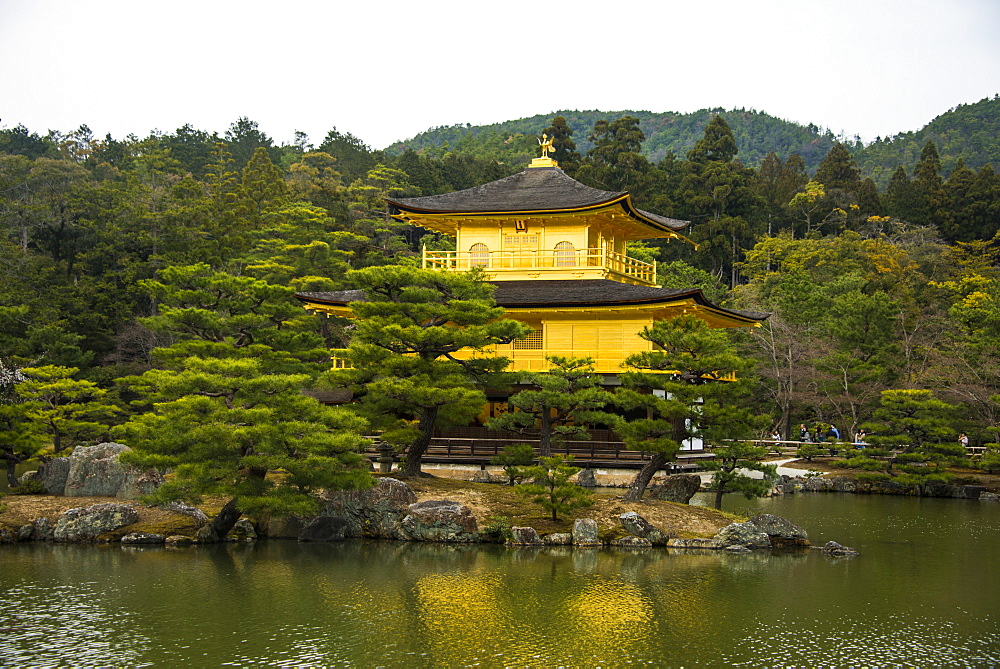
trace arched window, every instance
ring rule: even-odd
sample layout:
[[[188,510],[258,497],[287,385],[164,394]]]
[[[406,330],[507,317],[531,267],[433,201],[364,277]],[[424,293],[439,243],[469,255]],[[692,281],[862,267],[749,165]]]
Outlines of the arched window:
[[[489,263],[489,249],[484,243],[476,243],[471,246],[470,251],[470,267],[488,267]]]
[[[576,261],[575,246],[570,242],[564,241],[556,244],[554,254],[556,267],[572,267],[577,265]]]

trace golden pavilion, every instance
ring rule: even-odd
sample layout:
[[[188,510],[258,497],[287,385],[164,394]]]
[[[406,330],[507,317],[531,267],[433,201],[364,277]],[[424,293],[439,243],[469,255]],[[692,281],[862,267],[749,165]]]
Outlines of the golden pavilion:
[[[479,267],[496,286],[495,300],[510,316],[533,328],[528,338],[497,347],[497,353],[512,360],[510,370],[541,371],[548,369],[547,356],[593,357],[597,373],[617,376],[626,357],[652,347],[637,334],[654,321],[688,313],[696,314],[714,328],[754,327],[768,315],[726,309],[710,303],[698,289],[670,289],[657,286],[656,266],[627,256],[626,246],[628,241],[661,238],[686,240],[680,233],[689,223],[637,209],[628,193],[593,189],[569,177],[547,155],[543,143],[543,157],[535,159],[523,172],[483,185],[442,195],[387,200],[390,214],[396,219],[456,238],[456,251],[422,251],[423,267],[445,271],[466,271]],[[362,298],[358,291],[296,294],[309,310],[339,316],[350,316],[349,302]]]

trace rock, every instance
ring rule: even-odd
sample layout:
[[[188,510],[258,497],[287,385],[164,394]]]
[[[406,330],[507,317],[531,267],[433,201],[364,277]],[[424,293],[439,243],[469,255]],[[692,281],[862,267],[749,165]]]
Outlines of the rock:
[[[150,493],[163,483],[163,477],[154,470],[144,470],[119,462],[119,455],[130,450],[126,445],[108,442],[88,447],[77,447],[69,458],[69,470],[66,481],[64,495],[69,496],[111,496],[123,499],[134,499],[142,495]]]
[[[583,469],[578,475],[576,484],[584,488],[592,489],[597,487],[596,476],[595,472],[592,468]]]
[[[340,541],[344,539],[348,525],[347,521],[341,518],[326,516],[319,516],[307,524],[298,535],[298,540],[304,542],[327,542]]]
[[[23,473],[18,479],[19,484],[27,483],[29,481],[35,480],[42,481],[44,486],[42,479],[37,470],[30,470]]]
[[[849,478],[840,476],[841,477],[833,477],[830,481],[833,491],[838,492],[847,492],[852,493],[856,491],[857,487],[856,482]]]
[[[851,557],[860,555],[859,552],[852,548],[844,546],[834,541],[828,541],[822,548],[823,552],[833,557]]]
[[[46,517],[41,517],[32,521],[33,528],[32,537],[34,541],[51,541],[54,537],[54,528],[52,522]]]
[[[19,527],[17,534],[17,541],[29,541],[33,538],[34,530],[34,524],[26,524]]]
[[[534,527],[511,527],[512,538],[507,542],[512,545],[520,546],[539,545],[544,544]]]
[[[961,496],[966,499],[979,499],[982,494],[985,490],[985,486],[971,485],[960,486],[961,490]]]
[[[667,546],[673,548],[691,548],[714,549],[720,549],[726,547],[716,539],[696,538],[682,539],[676,538],[668,541]]]
[[[197,508],[178,500],[162,504],[158,508],[189,516],[201,525],[208,523],[210,519],[204,512]]]
[[[805,479],[802,485],[802,490],[809,492],[821,492],[833,490],[833,484],[831,480],[817,476]]]
[[[494,481],[493,476],[485,469],[477,470],[471,479],[472,482],[483,483],[493,483]]]
[[[749,522],[756,526],[759,530],[768,536],[772,547],[778,547],[805,546],[809,545],[807,532],[799,526],[784,518],[770,514],[762,514],[751,518]]]
[[[751,548],[771,548],[771,541],[767,534],[763,532],[752,522],[733,523],[719,531],[714,539],[724,546],[736,545]]]
[[[250,543],[257,539],[257,532],[251,521],[245,518],[240,518],[235,524],[226,537],[226,541]]]
[[[408,512],[409,506],[416,502],[416,495],[405,483],[393,478],[382,477],[372,489],[352,491],[342,491],[328,494],[325,507],[321,515],[340,517],[348,522],[345,537],[366,537],[373,538],[406,539],[411,538],[402,530],[401,523]]]
[[[651,541],[645,538],[634,536],[629,536],[627,537],[621,537],[612,541],[611,545],[619,548],[640,549],[649,548],[653,545]]]
[[[990,492],[981,492],[978,498],[981,501],[1000,502],[1000,495]]]
[[[17,542],[17,536],[13,532],[6,528],[0,528],[0,544],[12,544]]]
[[[140,532],[135,532],[124,535],[121,540],[121,543],[127,545],[139,545],[164,544],[166,539],[164,535],[152,533]]]
[[[45,486],[49,494],[56,495],[64,495],[68,476],[70,469],[70,461],[68,457],[56,457],[52,461],[40,465],[38,472],[38,476]]]
[[[660,545],[664,544],[673,536],[671,533],[663,531],[653,526],[636,512],[627,512],[620,515],[619,518],[623,528],[632,535],[637,537],[644,538],[654,545]]]
[[[195,543],[191,537],[180,535],[172,535],[165,538],[165,544],[172,546],[187,546]]]
[[[732,545],[725,547],[725,551],[729,553],[753,553],[750,549],[745,546],[737,545]]]
[[[601,542],[598,538],[598,527],[595,520],[588,518],[579,518],[574,521],[572,532],[572,544],[578,546],[600,546]]]
[[[573,541],[572,533],[551,533],[547,535],[546,534],[543,540],[546,545],[571,545]]]
[[[139,520],[139,514],[132,506],[115,503],[103,503],[84,508],[76,508],[66,511],[58,518],[53,533],[54,541],[65,542],[78,542],[95,541],[102,534],[133,524]]]
[[[650,488],[650,497],[659,500],[687,504],[701,486],[701,478],[695,474],[674,474],[664,478],[662,483]]]
[[[210,524],[208,524],[198,529],[193,540],[196,543],[215,543],[220,540],[217,534]]]
[[[478,525],[469,508],[451,500],[430,500],[409,505],[408,512],[401,524],[404,531],[412,540],[427,541],[460,542],[464,543],[478,541]]]

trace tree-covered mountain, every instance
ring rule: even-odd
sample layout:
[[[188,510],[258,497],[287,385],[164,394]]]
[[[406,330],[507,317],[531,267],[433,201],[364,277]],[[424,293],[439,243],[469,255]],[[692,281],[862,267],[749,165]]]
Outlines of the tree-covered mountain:
[[[863,175],[872,177],[879,186],[886,186],[897,166],[902,165],[911,173],[920,160],[921,151],[928,141],[933,141],[937,147],[943,173],[949,174],[960,158],[969,169],[977,170],[988,163],[995,167],[1000,166],[1000,95],[974,103],[959,105],[935,118],[923,128],[917,131],[905,132],[886,138],[877,138],[874,142],[855,152],[856,159]]]
[[[642,154],[654,163],[670,153],[682,158],[696,143],[713,117],[720,114],[725,117],[736,140],[740,160],[745,166],[758,167],[768,153],[772,151],[785,161],[793,152],[802,157],[806,170],[812,175],[838,139],[830,130],[783,120],[757,110],[716,108],[682,114],[673,112],[566,110],[488,125],[455,125],[432,128],[409,139],[395,143],[386,149],[387,155],[398,155],[408,150],[437,157],[449,152],[494,160],[507,164],[523,165],[535,155],[537,137],[553,116],[563,116],[572,131],[579,151],[584,154],[594,146],[588,137],[597,120],[612,121],[627,115],[638,118],[645,140],[642,145]],[[1000,165],[1000,98],[995,96],[972,104],[960,105],[936,117],[922,129],[878,139],[867,145],[856,138],[849,140],[841,139],[854,155],[863,177],[870,177],[881,187],[885,187],[896,168],[901,165],[909,174],[920,161],[921,148],[931,139],[937,145],[944,174],[948,174],[961,158],[969,169],[977,170],[986,164]]]
[[[748,166],[758,166],[769,152],[773,151],[784,160],[794,152],[802,156],[808,169],[814,170],[837,139],[831,132],[812,125],[805,126],[780,119],[759,111],[742,109],[725,110],[718,108],[683,114],[671,112],[661,113],[628,110],[607,112],[595,110],[582,111],[566,110],[489,125],[475,126],[462,124],[433,128],[407,140],[395,143],[385,150],[388,155],[397,155],[407,150],[434,155],[450,152],[493,158],[505,163],[523,164],[535,155],[538,135],[554,116],[562,116],[571,130],[579,151],[584,154],[594,146],[588,137],[596,122],[603,120],[612,121],[625,116],[637,118],[645,138],[641,152],[654,163],[671,153],[681,158],[694,146],[713,117],[719,114],[724,115],[736,138],[741,160]]]

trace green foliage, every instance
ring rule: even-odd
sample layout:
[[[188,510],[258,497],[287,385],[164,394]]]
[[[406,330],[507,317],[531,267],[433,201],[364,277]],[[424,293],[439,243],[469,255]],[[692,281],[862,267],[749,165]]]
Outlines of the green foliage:
[[[509,485],[514,485],[524,478],[523,467],[530,465],[534,462],[535,452],[531,445],[527,444],[506,445],[502,452],[490,460],[491,464],[503,466]]]
[[[755,446],[751,442],[728,441],[715,447],[713,451],[714,459],[701,464],[702,468],[714,472],[708,489],[715,491],[715,509],[721,509],[722,496],[727,492],[739,492],[749,499],[766,496],[770,491],[777,477],[776,466],[762,462],[767,455],[767,448]],[[748,470],[761,472],[763,478],[753,478],[742,471]]]
[[[309,377],[301,374],[269,373],[267,366],[257,359],[234,359],[189,357],[180,362],[179,371],[151,370],[142,377],[158,399],[152,412],[137,415],[114,430],[114,435],[132,448],[122,459],[139,466],[173,470],[173,476],[151,496],[158,502],[181,498],[195,503],[205,495],[225,495],[235,501],[237,508],[245,513],[304,514],[315,512],[317,505],[313,490],[367,487],[372,479],[362,465],[358,450],[368,443],[360,435],[365,422],[345,410],[327,407],[300,392]]]
[[[816,444],[808,443],[810,444],[804,444],[798,447],[796,451],[796,457],[805,459],[807,462],[811,462],[813,457],[816,457],[822,454],[823,450]]]
[[[482,535],[491,541],[498,543],[504,543],[513,538],[511,519],[507,516],[490,516],[488,519],[488,524],[483,528]]]
[[[539,464],[535,466],[525,467],[523,473],[525,479],[531,479],[534,483],[525,483],[514,488],[517,493],[529,498],[551,514],[551,520],[558,520],[558,513],[568,513],[578,508],[589,506],[593,504],[591,491],[570,482],[570,478],[582,470],[567,463],[572,461],[572,457],[564,459],[560,456],[539,457]]]
[[[48,491],[43,482],[37,479],[29,479],[15,485],[10,488],[10,493],[14,495],[48,495]]]
[[[387,266],[351,271],[346,277],[363,292],[366,299],[350,303],[357,322],[346,356],[352,368],[328,373],[326,385],[351,388],[358,402],[356,409],[383,432],[383,440],[406,452],[406,475],[419,475],[421,458],[436,426],[463,425],[479,413],[486,399],[481,386],[488,382],[504,384],[501,374],[508,363],[507,359],[486,353],[488,348],[524,336],[529,329],[521,323],[503,318],[503,310],[492,301],[493,287],[478,274],[445,273],[402,266]]]
[[[612,402],[612,396],[602,387],[603,377],[595,373],[592,358],[569,358],[561,356],[551,356],[546,359],[551,365],[547,372],[523,375],[519,383],[529,387],[511,395],[508,401],[510,411],[487,422],[488,427],[539,436],[539,453],[544,456],[551,455],[553,446],[557,446],[567,439],[589,439],[587,424],[610,424],[616,420],[615,416],[601,410]]]

